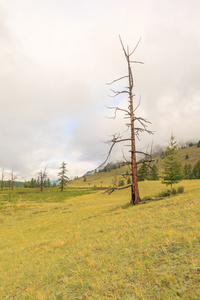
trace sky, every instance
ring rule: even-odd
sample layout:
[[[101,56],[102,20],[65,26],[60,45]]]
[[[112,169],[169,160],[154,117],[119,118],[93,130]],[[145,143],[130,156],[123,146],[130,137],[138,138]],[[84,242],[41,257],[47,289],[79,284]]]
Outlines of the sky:
[[[145,64],[133,64],[134,88],[134,106],[141,102],[136,114],[150,121],[149,129],[153,131],[155,135],[142,134],[137,142],[137,149],[143,151],[154,145],[155,149],[159,146],[166,147],[172,133],[180,144],[190,141],[200,141],[200,17],[200,0],[194,0],[100,0],[0,0],[0,138],[1,142],[0,153],[0,170],[6,172],[8,178],[12,169],[19,180],[28,180],[32,177],[36,177],[39,171],[47,166],[47,174],[50,179],[56,179],[62,161],[67,162],[68,177],[81,176],[89,170],[95,169],[105,160],[109,147],[106,142],[114,135],[124,131],[126,121],[120,112],[115,120],[109,119],[114,113],[105,106],[117,106],[126,108],[128,104],[126,97],[122,96],[113,98],[110,89],[120,90],[127,86],[126,81],[116,83],[111,87],[105,84],[127,74],[127,66],[119,39],[119,34],[125,46],[133,49],[141,36],[141,41],[132,58]],[[111,160],[122,160],[122,145],[118,145],[111,156]]]

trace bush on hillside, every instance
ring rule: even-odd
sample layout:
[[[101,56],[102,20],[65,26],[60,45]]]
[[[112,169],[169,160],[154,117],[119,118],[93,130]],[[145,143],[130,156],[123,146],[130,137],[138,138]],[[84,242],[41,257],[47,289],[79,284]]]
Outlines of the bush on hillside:
[[[177,189],[177,193],[183,193],[184,191],[184,187],[183,186],[179,186]]]
[[[132,178],[128,177],[127,182],[127,184],[131,184],[131,179]]]
[[[159,192],[160,193],[156,196],[159,198],[169,197],[171,194],[170,190],[167,190]]]
[[[119,182],[118,186],[121,187],[119,186],[124,186],[125,184],[123,179],[122,179],[120,180],[119,181]]]
[[[179,186],[177,189],[175,188],[172,189],[172,194],[170,190],[161,191],[156,197],[156,198],[160,198],[169,197],[169,196],[179,194],[184,192],[184,188],[183,186]]]
[[[172,192],[173,195],[177,194],[177,192],[176,188],[174,188],[173,187]]]

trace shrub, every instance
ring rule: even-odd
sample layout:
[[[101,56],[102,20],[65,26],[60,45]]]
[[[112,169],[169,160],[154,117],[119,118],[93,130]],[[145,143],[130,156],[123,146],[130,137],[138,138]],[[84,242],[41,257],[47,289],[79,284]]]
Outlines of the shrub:
[[[183,193],[184,191],[184,187],[183,186],[179,186],[177,189],[178,194],[179,193]]]
[[[122,179],[120,180],[119,181],[119,182],[118,186],[121,187],[119,186],[124,186],[124,180]]]
[[[131,184],[131,179],[132,178],[128,177],[127,182],[127,184]]]
[[[170,190],[164,190],[166,191],[162,191],[158,194],[158,198],[169,197],[171,194]]]
[[[172,194],[175,195],[177,192],[176,188],[173,188],[172,190]]]

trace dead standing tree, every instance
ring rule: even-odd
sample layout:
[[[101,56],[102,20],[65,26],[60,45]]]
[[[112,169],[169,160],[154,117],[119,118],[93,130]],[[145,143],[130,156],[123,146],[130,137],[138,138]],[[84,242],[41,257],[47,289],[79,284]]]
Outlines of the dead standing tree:
[[[3,189],[4,183],[4,178],[6,174],[4,171],[5,170],[2,170],[1,179],[1,191]]]
[[[40,169],[42,170],[38,173],[40,182],[40,190],[42,193],[43,190],[44,180],[46,177],[47,176],[46,171],[47,166],[43,169],[45,170]]]
[[[14,182],[17,177],[14,176],[13,170],[12,168],[11,179],[11,190],[13,190],[14,184]]]
[[[131,156],[129,162],[126,158],[125,161],[131,165],[131,174],[132,179],[131,184],[123,188],[131,187],[131,199],[130,204],[136,204],[140,202],[140,198],[139,193],[137,175],[137,167],[136,154],[144,155],[145,158],[139,162],[146,163],[151,161],[151,155],[140,151],[136,151],[136,136],[139,140],[139,133],[146,132],[153,135],[152,131],[147,130],[147,126],[151,123],[141,117],[136,117],[135,112],[139,105],[135,107],[134,102],[134,96],[133,89],[134,85],[133,80],[132,66],[131,68],[132,63],[138,63],[143,64],[142,62],[138,61],[131,60],[131,56],[133,55],[135,51],[138,46],[141,39],[138,42],[134,49],[130,54],[128,46],[126,51],[124,46],[120,37],[119,37],[124,54],[127,62],[128,70],[128,74],[115,80],[107,84],[109,85],[113,84],[124,79],[128,79],[128,87],[121,91],[110,90],[114,93],[113,97],[123,94],[127,94],[129,99],[128,102],[129,102],[128,109],[124,109],[117,107],[108,107],[109,109],[113,109],[115,110],[113,119],[115,119],[118,111],[125,112],[125,119],[129,118],[130,123],[126,124],[130,133],[129,138],[124,138],[120,134],[116,135],[113,135],[112,139],[108,141],[110,148],[106,159],[103,165],[107,162],[110,156],[114,146],[118,143],[123,142],[130,142],[130,150]],[[123,189],[114,187],[107,192],[111,193],[117,189]]]

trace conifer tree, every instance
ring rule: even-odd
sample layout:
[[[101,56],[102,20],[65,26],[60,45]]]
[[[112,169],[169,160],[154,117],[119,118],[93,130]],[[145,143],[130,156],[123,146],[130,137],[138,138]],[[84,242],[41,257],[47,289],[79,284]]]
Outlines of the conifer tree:
[[[172,133],[171,138],[169,144],[166,149],[164,163],[163,179],[162,183],[165,184],[166,184],[166,186],[170,185],[171,187],[171,194],[172,192],[172,185],[177,183],[181,181],[183,177],[182,171],[182,167],[181,163],[178,159],[178,145],[176,141],[175,142],[175,138]]]
[[[149,169],[148,171],[148,166],[144,164],[142,164],[142,165],[138,171],[138,181],[143,181],[148,178],[148,173]]]
[[[149,178],[147,179],[152,180],[159,180],[159,171],[156,165],[154,163],[149,172]]]
[[[193,172],[191,164],[189,164],[185,163],[183,170],[184,174],[184,179],[190,179],[191,180],[193,176]]]
[[[47,187],[51,187],[52,185],[50,179],[48,177],[47,182]]]
[[[63,162],[60,167],[61,171],[58,174],[59,177],[58,182],[60,182],[60,190],[63,191],[66,185],[66,184],[69,180],[70,179],[66,176],[66,172],[68,171],[66,168],[67,163],[65,162]]]
[[[193,168],[193,172],[194,178],[199,179],[200,179],[200,160],[198,160],[195,164]]]

